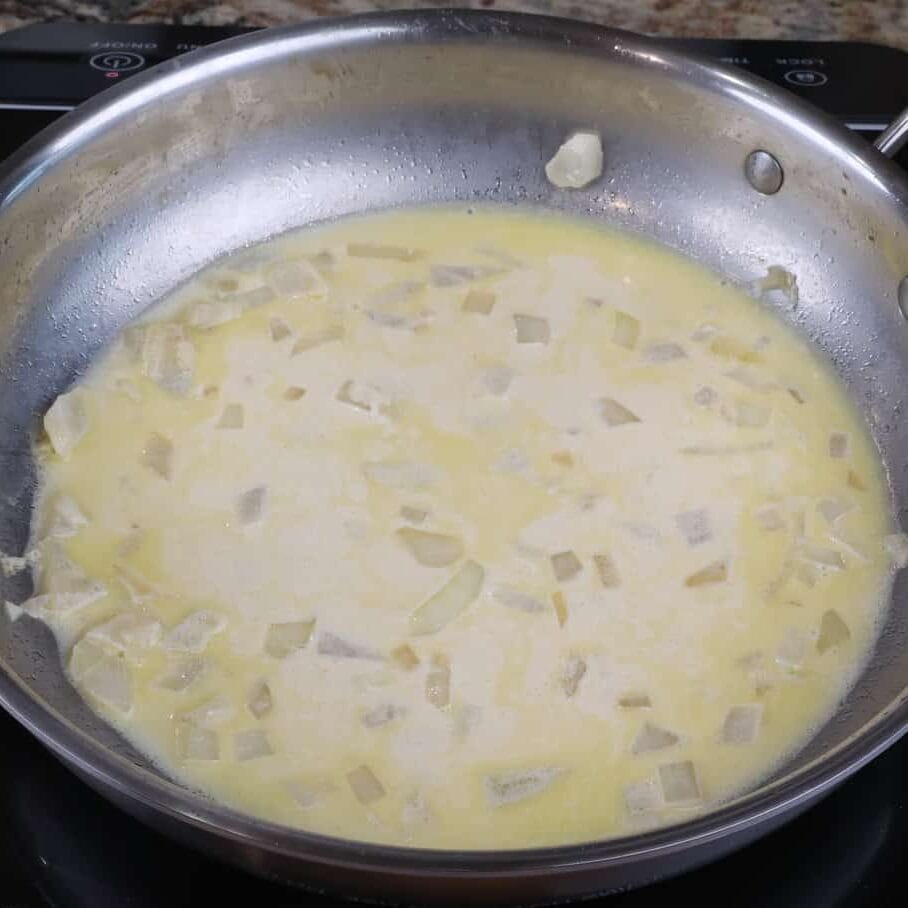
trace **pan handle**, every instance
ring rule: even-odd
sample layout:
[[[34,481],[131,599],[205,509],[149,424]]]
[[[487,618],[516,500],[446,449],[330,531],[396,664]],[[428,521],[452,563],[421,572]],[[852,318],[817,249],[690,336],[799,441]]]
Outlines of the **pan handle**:
[[[893,158],[908,141],[908,107],[896,117],[885,131],[878,136],[874,143],[875,147],[886,156]]]

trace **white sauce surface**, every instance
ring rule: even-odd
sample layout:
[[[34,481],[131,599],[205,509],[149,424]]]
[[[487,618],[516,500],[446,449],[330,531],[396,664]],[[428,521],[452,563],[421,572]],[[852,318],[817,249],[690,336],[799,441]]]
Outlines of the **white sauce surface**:
[[[173,777],[226,803],[279,822],[353,838],[438,847],[509,848],[596,839],[681,820],[751,788],[806,742],[852,684],[873,643],[891,573],[881,540],[891,531],[885,483],[875,450],[832,373],[766,309],[686,260],[630,236],[528,212],[437,209],[360,218],[301,232],[225,260],[199,275],[111,348],[46,421],[53,446],[39,446],[44,478],[33,534],[43,556],[36,598],[24,607],[56,630],[75,684],[96,708]],[[464,593],[428,634],[422,604],[463,571]]]

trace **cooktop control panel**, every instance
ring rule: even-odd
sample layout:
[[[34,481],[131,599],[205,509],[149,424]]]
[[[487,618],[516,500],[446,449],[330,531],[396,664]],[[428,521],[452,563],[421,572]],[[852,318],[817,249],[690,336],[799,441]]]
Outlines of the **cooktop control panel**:
[[[56,114],[67,111],[98,92],[160,62],[192,50],[251,30],[229,27],[62,23],[31,26],[0,35],[0,108]],[[879,133],[908,102],[908,53],[893,48],[865,43],[703,39],[661,39],[668,45],[687,49],[755,73],[774,82],[822,108],[855,129],[868,134]]]

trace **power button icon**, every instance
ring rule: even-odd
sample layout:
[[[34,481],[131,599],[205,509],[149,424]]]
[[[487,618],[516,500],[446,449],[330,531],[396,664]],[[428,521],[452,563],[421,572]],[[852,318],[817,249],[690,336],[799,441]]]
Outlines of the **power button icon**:
[[[784,79],[791,84],[810,87],[816,87],[826,84],[828,80],[826,74],[815,70],[803,69],[798,69],[789,71],[784,74]]]
[[[119,51],[109,51],[97,54],[90,58],[89,62],[90,66],[98,70],[109,73],[115,73],[126,72],[138,69],[145,65],[145,60],[141,55],[129,52]]]

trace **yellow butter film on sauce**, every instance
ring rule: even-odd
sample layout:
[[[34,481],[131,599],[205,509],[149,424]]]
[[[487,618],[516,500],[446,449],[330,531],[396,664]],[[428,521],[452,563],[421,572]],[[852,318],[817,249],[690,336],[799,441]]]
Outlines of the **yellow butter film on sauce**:
[[[356,218],[297,232],[215,263],[121,335],[78,386],[49,410],[33,536],[41,557],[35,598],[24,607],[55,629],[70,677],[88,701],[171,777],[231,806],[280,823],[356,839],[442,848],[515,848],[613,837],[687,818],[752,788],[794,753],[835,710],[873,646],[892,573],[882,540],[891,532],[885,481],[876,451],[833,373],[765,307],[688,260],[638,238],[532,211],[438,208]]]

